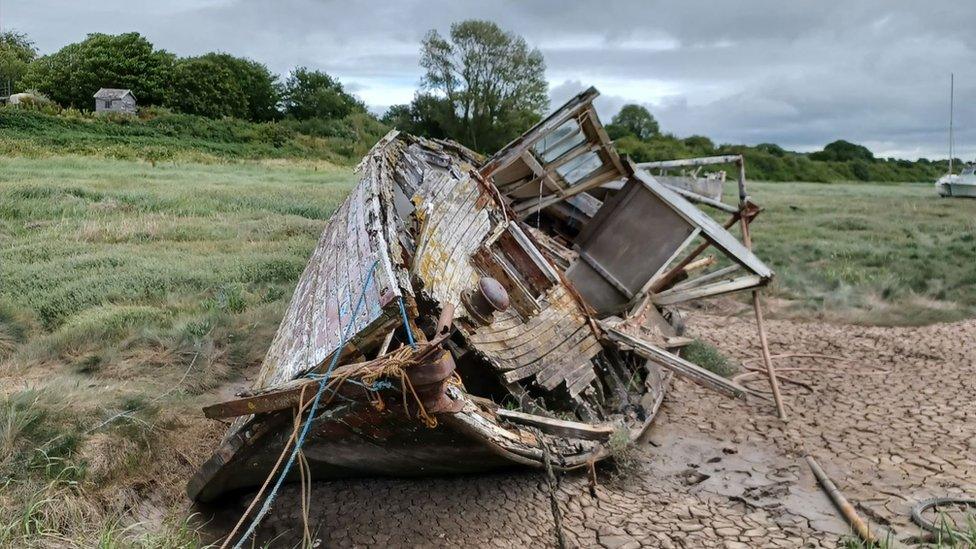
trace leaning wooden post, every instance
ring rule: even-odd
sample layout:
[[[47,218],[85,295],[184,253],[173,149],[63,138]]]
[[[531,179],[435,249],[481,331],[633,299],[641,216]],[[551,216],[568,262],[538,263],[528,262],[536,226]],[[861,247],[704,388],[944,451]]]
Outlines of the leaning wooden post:
[[[753,289],[752,294],[752,300],[758,328],[762,356],[767,372],[778,413],[781,420],[787,421],[788,417],[782,399],[777,378],[769,350],[765,326],[758,289]],[[745,210],[747,206],[747,194],[745,188],[745,174],[744,157],[740,156],[738,163],[738,181],[740,216],[743,242],[746,248],[751,250],[752,245],[749,227],[749,217]]]

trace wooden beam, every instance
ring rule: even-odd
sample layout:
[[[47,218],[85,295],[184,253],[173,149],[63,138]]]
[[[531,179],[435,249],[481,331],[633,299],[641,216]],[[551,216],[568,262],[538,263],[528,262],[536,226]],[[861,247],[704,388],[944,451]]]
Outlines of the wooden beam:
[[[545,185],[551,189],[558,192],[562,191],[563,187],[559,184],[550,176],[550,172],[541,164],[528,149],[521,154],[520,158],[535,175],[536,177],[528,183],[536,182],[541,178]]]
[[[513,209],[519,214],[520,218],[524,218],[551,205],[564,200],[569,197],[580,193],[622,176],[611,167],[605,165],[604,169],[600,170],[589,178],[582,181],[568,188],[563,195],[551,195],[544,197],[541,201],[536,197],[527,198],[513,205]]]
[[[606,425],[596,425],[572,421],[562,420],[500,408],[495,411],[498,417],[514,423],[535,427],[545,433],[562,437],[586,440],[592,440],[604,442],[608,440],[615,430],[614,426]]]
[[[696,299],[701,299],[756,287],[763,283],[763,278],[757,275],[747,275],[731,280],[718,282],[688,289],[674,289],[651,296],[652,302],[658,305],[670,305]]]
[[[741,267],[737,264],[732,265],[698,277],[686,280],[672,287],[672,291],[689,289],[694,287],[698,287],[708,282],[723,278],[740,269]]]
[[[640,163],[636,164],[637,167],[643,169],[656,169],[654,168],[664,169],[680,167],[690,167],[719,164],[738,163],[742,160],[742,155],[721,155],[723,156],[704,157]]]
[[[736,213],[739,211],[737,207],[698,194],[675,186],[664,184],[670,189],[691,201],[703,204],[730,213]]]
[[[651,360],[678,375],[714,391],[733,397],[739,398],[749,393],[748,389],[738,384],[664,350],[639,337],[623,332],[610,323],[599,322],[611,340],[631,347],[639,355]]]
[[[313,398],[318,388],[318,381],[303,378],[302,383],[283,389],[215,404],[203,408],[205,417],[212,419],[230,418],[247,415],[265,413],[292,408],[297,406],[301,400],[303,391],[306,399]]]

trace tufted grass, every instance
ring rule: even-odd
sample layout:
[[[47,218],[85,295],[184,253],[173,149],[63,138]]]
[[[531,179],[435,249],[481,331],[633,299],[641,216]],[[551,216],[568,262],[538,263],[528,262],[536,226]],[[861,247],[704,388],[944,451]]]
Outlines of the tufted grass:
[[[183,485],[195,466],[204,460],[222,427],[201,417],[199,406],[213,401],[216,387],[239,380],[259,365],[308,256],[324,224],[354,182],[351,170],[316,161],[261,161],[224,164],[156,163],[65,156],[0,158],[0,546],[117,546],[182,547],[201,543],[188,521]]]
[[[756,254],[774,269],[777,275],[769,294],[785,303],[775,309],[790,316],[879,325],[920,325],[976,317],[976,219],[976,200],[939,198],[931,184],[839,184],[750,182],[749,191],[755,201],[766,208],[752,227]],[[726,191],[726,196],[736,196],[731,186]]]

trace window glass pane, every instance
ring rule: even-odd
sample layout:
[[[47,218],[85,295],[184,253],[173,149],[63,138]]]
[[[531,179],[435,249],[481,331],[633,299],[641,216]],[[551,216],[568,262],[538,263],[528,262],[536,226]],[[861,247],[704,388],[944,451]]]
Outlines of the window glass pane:
[[[564,178],[569,185],[573,185],[583,179],[597,169],[601,167],[603,163],[599,155],[596,151],[590,151],[576,157],[557,168],[557,172]]]
[[[569,120],[551,132],[540,139],[533,147],[534,151],[543,163],[551,162],[567,151],[586,140],[578,124],[575,120]]]

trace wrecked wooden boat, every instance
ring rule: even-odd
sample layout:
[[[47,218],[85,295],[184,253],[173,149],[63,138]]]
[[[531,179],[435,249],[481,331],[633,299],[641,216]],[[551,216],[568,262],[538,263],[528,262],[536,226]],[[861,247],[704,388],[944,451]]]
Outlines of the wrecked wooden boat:
[[[299,440],[308,472],[316,479],[363,475],[439,475],[475,472],[510,466],[577,468],[602,459],[643,433],[658,411],[672,375],[680,375],[734,397],[747,390],[679,357],[683,325],[677,304],[767,284],[774,273],[725,229],[735,222],[749,223],[758,211],[742,191],[730,223],[723,227],[682,196],[617,154],[591,105],[598,93],[591,87],[486,161],[457,144],[391,132],[375,145],[358,166],[361,180],[330,220],[318,241],[251,390],[205,409],[208,418],[236,418],[215,452],[188,483],[190,497],[208,502],[229,491],[260,486],[295,439]],[[699,257],[705,249],[718,249],[723,258]]]

